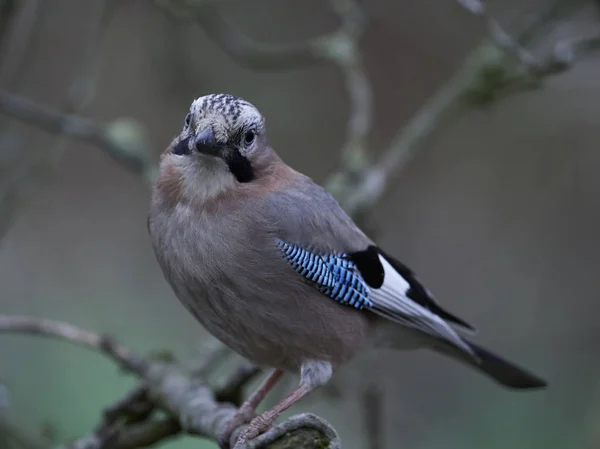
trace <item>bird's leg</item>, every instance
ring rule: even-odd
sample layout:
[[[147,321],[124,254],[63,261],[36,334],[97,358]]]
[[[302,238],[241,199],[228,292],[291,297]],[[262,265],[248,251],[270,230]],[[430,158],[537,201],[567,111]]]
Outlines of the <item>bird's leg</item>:
[[[254,412],[258,406],[264,399],[270,390],[274,387],[284,374],[284,371],[280,369],[275,369],[267,376],[261,384],[249,397],[240,407],[239,411],[246,413],[250,412]]]
[[[218,439],[219,446],[223,449],[229,448],[231,435],[234,430],[241,425],[250,422],[256,415],[255,411],[258,405],[261,403],[268,393],[276,384],[284,374],[283,370],[275,369],[267,376],[261,384],[248,398],[240,407],[234,416],[226,423],[225,427],[220,433]]]
[[[236,449],[242,446],[248,441],[269,429],[278,416],[290,407],[296,402],[303,398],[313,390],[309,385],[304,384],[300,384],[281,401],[270,409],[252,419],[247,427],[238,438],[233,449]]]
[[[238,438],[235,444],[234,449],[241,447],[247,442],[269,429],[279,415],[310,393],[327,382],[331,378],[332,372],[332,367],[329,362],[317,361],[310,361],[302,364],[301,369],[301,377],[299,385],[293,390],[282,400],[270,409],[259,415],[254,418]]]

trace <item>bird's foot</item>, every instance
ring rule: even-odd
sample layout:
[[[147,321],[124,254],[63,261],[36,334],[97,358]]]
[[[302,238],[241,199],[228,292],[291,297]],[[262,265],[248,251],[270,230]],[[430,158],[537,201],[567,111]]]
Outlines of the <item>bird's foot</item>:
[[[250,440],[267,431],[273,424],[275,420],[275,417],[269,416],[267,414],[263,414],[257,416],[251,420],[248,426],[240,435],[235,443],[234,449],[240,449]]]
[[[253,419],[257,416],[255,411],[250,407],[246,407],[242,406],[230,420],[226,424],[224,429],[219,433],[218,440],[219,447],[222,449],[230,449],[230,443],[231,435],[236,428],[244,424],[251,423]]]

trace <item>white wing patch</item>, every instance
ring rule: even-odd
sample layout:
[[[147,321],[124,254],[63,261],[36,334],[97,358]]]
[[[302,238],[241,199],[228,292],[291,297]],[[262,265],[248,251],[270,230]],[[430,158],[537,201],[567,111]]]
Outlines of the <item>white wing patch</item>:
[[[410,285],[389,263],[385,258],[379,255],[379,259],[384,269],[384,279],[383,284],[379,289],[371,288],[369,291],[373,306],[371,310],[379,315],[403,325],[419,330],[433,336],[447,341],[473,355],[473,351],[445,321],[411,299],[407,295]]]

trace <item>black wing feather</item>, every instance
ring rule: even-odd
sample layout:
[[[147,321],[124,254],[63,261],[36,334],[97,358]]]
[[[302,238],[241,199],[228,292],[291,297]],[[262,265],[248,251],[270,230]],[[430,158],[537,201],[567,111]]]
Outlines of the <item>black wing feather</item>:
[[[384,271],[378,256],[383,256],[388,262],[408,283],[410,287],[405,296],[447,321],[458,325],[475,332],[476,330],[473,326],[442,308],[421,283],[417,279],[412,270],[398,260],[386,253],[380,248],[371,245],[365,250],[349,254],[353,261],[357,266],[367,284],[373,288],[379,288],[383,283],[383,275]]]

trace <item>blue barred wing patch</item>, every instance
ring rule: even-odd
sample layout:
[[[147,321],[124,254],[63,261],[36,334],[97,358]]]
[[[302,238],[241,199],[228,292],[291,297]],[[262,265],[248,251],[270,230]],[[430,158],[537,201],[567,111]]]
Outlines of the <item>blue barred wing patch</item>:
[[[370,299],[368,288],[360,275],[356,265],[350,260],[346,254],[323,254],[305,249],[297,245],[278,240],[277,244],[283,256],[300,275],[314,283],[321,292],[342,304],[353,306],[359,310],[373,305]]]
[[[324,259],[318,254],[306,250],[296,245],[291,244],[278,240],[278,245],[284,257],[300,275],[317,284],[325,288],[334,288],[336,284],[333,272],[330,271]]]

